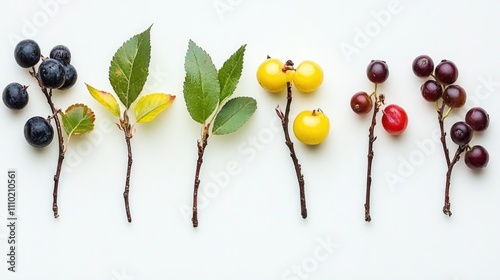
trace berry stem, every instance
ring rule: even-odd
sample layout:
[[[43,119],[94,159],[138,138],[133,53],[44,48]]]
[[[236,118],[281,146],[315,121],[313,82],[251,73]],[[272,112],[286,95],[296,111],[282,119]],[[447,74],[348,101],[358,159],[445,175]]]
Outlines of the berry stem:
[[[441,141],[445,157],[446,162],[448,167],[450,166],[450,159],[449,150],[447,146],[446,139],[446,133],[444,127],[444,120],[443,115],[445,108],[445,106],[444,101],[441,106],[439,106],[437,110],[437,114],[440,130],[441,135],[440,140]]]
[[[455,164],[459,161],[460,157],[461,154],[467,149],[468,145],[460,145],[457,149],[453,159],[449,165],[448,168],[446,175],[446,176],[445,199],[443,209],[443,213],[451,217],[452,213],[450,209],[451,206],[449,194],[450,193],[451,177],[452,171]]]
[[[301,171],[301,165],[300,165],[294,149],[294,145],[290,138],[288,126],[290,109],[292,101],[292,94],[291,83],[287,81],[287,102],[284,114],[279,108],[278,105],[275,110],[278,116],[281,120],[285,138],[285,144],[288,146],[292,160],[293,161],[299,186],[300,197],[301,213],[302,218],[305,219],[307,218],[307,212],[305,194],[305,186],[304,177]]]
[[[65,155],[64,139],[63,138],[61,124],[58,114],[60,110],[56,108],[52,100],[52,89],[49,89],[43,86],[37,75],[36,70],[33,66],[32,68],[32,72],[30,72],[31,76],[36,79],[42,92],[46,98],[52,113],[53,118],[55,122],[58,139],[58,161],[54,177],[53,194],[53,203],[52,207],[54,218],[59,218],[58,205],[57,199],[58,201],[59,180]]]
[[[377,138],[374,134],[374,129],[376,125],[376,117],[381,105],[384,103],[384,95],[377,96],[376,93],[377,89],[377,85],[375,82],[375,89],[373,94],[375,97],[375,102],[373,102],[373,112],[371,124],[369,130],[369,136],[367,160],[367,172],[366,195],[366,200],[364,205],[365,211],[365,222],[371,222],[370,209],[370,202],[371,188],[372,178],[371,174],[373,158],[374,158],[373,144]]]
[[[193,208],[192,221],[193,227],[198,227],[198,208],[197,210],[198,193],[200,182],[199,176],[201,168],[203,161],[204,152],[206,147],[208,143],[209,131],[210,123],[204,126],[201,139],[197,141],[198,156],[196,168],[194,181],[193,204]]]

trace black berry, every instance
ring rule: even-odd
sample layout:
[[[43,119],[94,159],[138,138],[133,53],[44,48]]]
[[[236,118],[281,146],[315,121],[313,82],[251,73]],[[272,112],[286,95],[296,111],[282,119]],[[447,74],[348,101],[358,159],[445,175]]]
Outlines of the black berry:
[[[24,68],[29,68],[35,66],[39,62],[41,55],[40,46],[33,40],[27,39],[19,42],[16,46],[14,50],[14,56],[16,61],[18,65]]]
[[[48,88],[59,88],[64,84],[65,80],[65,68],[63,64],[57,60],[49,58],[44,60],[40,65],[38,70],[38,74],[40,81],[42,85]]]
[[[27,104],[29,100],[29,96],[27,91],[27,87],[15,82],[7,85],[3,91],[2,96],[3,101],[6,106],[11,109],[18,110],[24,108]]]
[[[39,148],[45,147],[50,144],[54,136],[54,132],[53,128],[49,122],[45,118],[38,116],[36,116],[29,119],[26,123],[24,127],[24,135],[26,140],[31,146]]]
[[[70,63],[71,61],[71,53],[69,49],[66,46],[62,45],[58,45],[53,48],[52,49],[49,55],[49,57],[55,59],[59,61],[64,65],[66,65]]]

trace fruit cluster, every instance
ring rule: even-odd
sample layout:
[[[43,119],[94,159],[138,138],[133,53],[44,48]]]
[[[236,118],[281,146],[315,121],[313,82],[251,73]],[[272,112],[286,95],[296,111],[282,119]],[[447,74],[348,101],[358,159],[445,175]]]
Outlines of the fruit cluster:
[[[443,211],[446,215],[451,216],[449,192],[451,181],[451,174],[454,166],[459,160],[462,153],[465,152],[465,162],[468,167],[475,170],[483,168],[487,166],[489,159],[489,155],[486,149],[482,145],[469,146],[475,132],[481,132],[487,129],[489,125],[489,116],[483,108],[477,107],[472,108],[466,113],[464,121],[458,121],[452,125],[449,132],[451,140],[458,145],[455,155],[451,158],[448,150],[444,125],[444,121],[454,109],[459,109],[465,105],[467,97],[466,91],[460,86],[454,83],[458,80],[459,72],[457,66],[451,60],[443,60],[435,67],[432,59],[427,55],[420,55],[413,60],[412,67],[413,73],[418,77],[427,79],[422,85],[420,89],[422,96],[426,101],[434,103],[436,108],[441,134],[441,141],[447,165],[445,196]]]
[[[78,77],[77,72],[74,66],[70,64],[71,60],[71,52],[65,45],[58,45],[53,47],[48,58],[43,58],[38,43],[30,39],[21,40],[15,47],[14,52],[14,57],[18,65],[23,68],[32,68],[31,75],[36,78],[41,88],[50,89],[58,89],[63,90],[71,88],[76,82]],[[54,130],[49,121],[51,118],[45,118],[36,116],[29,119],[26,123],[24,129],[25,140],[33,147],[45,147],[49,145],[54,137]],[[5,105],[9,108],[15,110],[23,109],[28,103],[29,99],[29,95],[27,90],[28,86],[24,86],[16,82],[7,85],[3,91],[2,98]],[[38,72],[34,69],[38,63]],[[39,65],[40,59],[42,61]]]
[[[35,79],[50,107],[51,113],[47,118],[36,116],[29,118],[24,126],[24,137],[31,146],[41,148],[48,146],[54,138],[54,129],[51,120],[55,122],[59,145],[59,153],[57,169],[54,177],[53,206],[54,217],[58,217],[57,197],[58,193],[58,183],[65,152],[64,142],[62,133],[63,128],[69,139],[72,135],[85,133],[93,129],[94,114],[87,106],[80,104],[71,105],[66,111],[56,108],[52,100],[53,89],[66,90],[72,87],[76,83],[78,76],[76,69],[71,63],[71,52],[65,45],[58,45],[52,48],[48,57],[44,57],[37,42],[29,38],[18,42],[14,49],[14,59],[20,67],[28,69],[31,76]],[[20,110],[26,107],[29,100],[28,87],[14,81],[5,87],[2,94],[2,100],[7,107],[13,110]]]
[[[382,60],[373,60],[367,65],[366,74],[368,78],[374,85],[374,91],[370,94],[364,91],[358,92],[353,95],[350,101],[350,105],[353,112],[359,115],[367,114],[373,110],[373,114],[369,131],[368,158],[366,191],[365,212],[365,221],[371,222],[370,207],[371,184],[372,180],[371,172],[374,154],[373,145],[376,138],[374,131],[377,121],[377,114],[385,101],[385,96],[377,92],[379,84],[384,83],[387,79],[389,75],[389,69],[387,63]],[[392,104],[385,107],[382,111],[382,125],[387,132],[392,135],[399,135],[404,132],[408,124],[408,116],[403,108],[394,104]]]
[[[269,92],[278,93],[287,89],[287,100],[285,112],[282,112],[278,105],[275,110],[281,121],[285,139],[285,143],[289,149],[292,160],[294,164],[299,187],[301,210],[301,215],[305,220],[307,213],[305,195],[305,186],[304,177],[291,139],[289,135],[288,123],[292,99],[292,85],[299,91],[305,93],[309,93],[313,92],[319,88],[323,81],[324,75],[323,70],[319,64],[311,60],[302,61],[295,69],[293,61],[289,60],[284,63],[278,59],[269,57],[259,65],[256,75],[257,80],[262,88]],[[323,142],[327,138],[330,128],[330,123],[328,118],[320,108],[316,110],[305,110],[299,113],[296,117],[293,124],[293,130],[296,137],[299,141],[307,145],[317,145]]]

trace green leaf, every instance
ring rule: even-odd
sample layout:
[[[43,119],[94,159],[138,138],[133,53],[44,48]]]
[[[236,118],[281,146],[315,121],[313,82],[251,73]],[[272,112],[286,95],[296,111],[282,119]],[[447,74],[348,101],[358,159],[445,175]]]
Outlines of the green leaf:
[[[237,97],[228,101],[221,109],[217,115],[214,122],[212,134],[217,135],[221,135],[230,133],[234,132],[240,128],[253,114],[256,110],[257,106],[256,100],[250,97]]]
[[[87,106],[83,104],[74,104],[68,107],[64,113],[61,113],[62,117],[63,127],[69,138],[73,135],[82,134],[92,131],[94,127],[95,116],[93,111]]]
[[[243,61],[246,44],[240,47],[229,59],[225,61],[218,73],[218,77],[220,84],[221,89],[219,98],[220,102],[221,102],[233,94],[236,88],[242,73],[243,65]]]
[[[109,80],[116,94],[127,109],[135,101],[142,90],[148,75],[151,51],[150,38],[150,32],[151,26],[148,29],[141,33],[134,36],[127,41],[117,50],[112,59],[109,71]]]
[[[152,121],[158,115],[172,104],[176,96],[168,94],[160,93],[149,94],[142,97],[138,101],[134,108],[134,111],[136,118],[137,123],[144,123]]]
[[[203,124],[212,114],[217,106],[219,99],[220,87],[217,75],[217,71],[208,53],[198,46],[190,39],[188,46],[188,50],[185,59],[185,68],[186,74],[183,87],[184,97],[187,107],[188,112],[195,121]]]
[[[114,96],[107,92],[98,90],[91,86],[87,84],[86,85],[88,90],[93,98],[95,99],[101,104],[110,112],[115,115],[115,116],[120,117],[120,108],[118,103]]]

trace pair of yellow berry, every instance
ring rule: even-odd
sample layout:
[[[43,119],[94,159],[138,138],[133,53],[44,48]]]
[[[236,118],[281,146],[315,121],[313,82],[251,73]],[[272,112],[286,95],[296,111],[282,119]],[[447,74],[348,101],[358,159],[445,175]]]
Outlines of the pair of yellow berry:
[[[318,89],[323,82],[324,74],[322,69],[318,63],[310,60],[302,61],[295,69],[290,60],[285,63],[275,58],[269,58],[260,64],[257,70],[257,79],[262,88],[269,92],[276,93],[282,92],[287,88],[287,84],[290,83],[299,91],[305,93],[310,93]],[[328,135],[330,127],[329,118],[319,109],[315,110],[306,110],[299,113],[296,117],[293,124],[293,130],[297,139],[303,143],[309,145],[317,145],[323,142]]]

